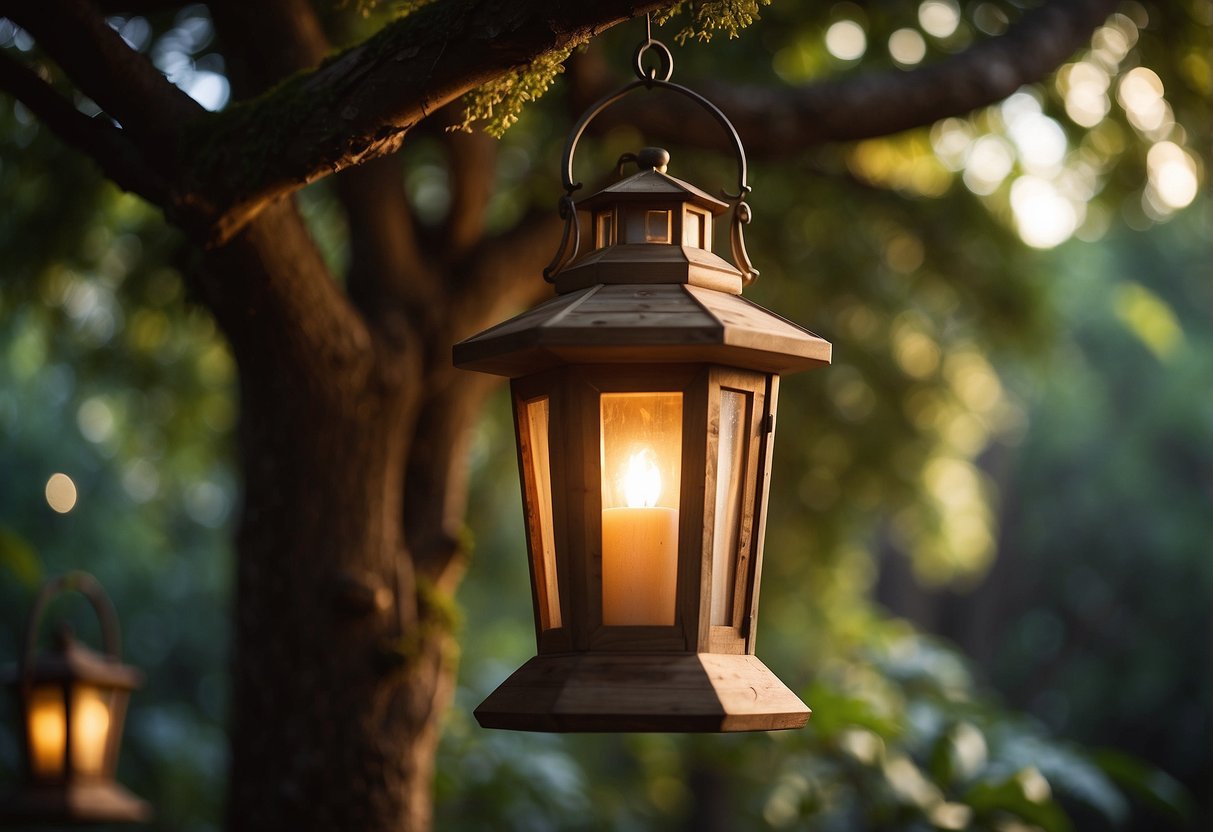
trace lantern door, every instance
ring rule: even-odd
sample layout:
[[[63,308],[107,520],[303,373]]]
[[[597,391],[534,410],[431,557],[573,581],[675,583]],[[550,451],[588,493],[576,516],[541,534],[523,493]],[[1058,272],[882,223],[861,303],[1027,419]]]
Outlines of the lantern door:
[[[778,380],[776,376],[734,368],[712,367],[709,378],[708,427],[704,456],[706,463],[704,506],[702,583],[699,618],[699,649],[703,652],[736,654],[752,653],[769,469],[767,461],[773,436],[774,393]]]

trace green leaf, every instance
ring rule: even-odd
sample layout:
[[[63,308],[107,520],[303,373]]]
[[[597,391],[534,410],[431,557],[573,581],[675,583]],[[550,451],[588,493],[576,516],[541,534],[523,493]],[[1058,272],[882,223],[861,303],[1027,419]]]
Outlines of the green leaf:
[[[1091,758],[1114,782],[1130,794],[1167,817],[1177,825],[1183,825],[1191,821],[1196,808],[1192,797],[1179,782],[1163,771],[1129,754],[1113,749],[1101,749],[1090,752]]]
[[[0,564],[15,576],[19,582],[29,588],[36,588],[41,581],[43,573],[42,565],[32,545],[24,538],[10,529],[0,527]]]

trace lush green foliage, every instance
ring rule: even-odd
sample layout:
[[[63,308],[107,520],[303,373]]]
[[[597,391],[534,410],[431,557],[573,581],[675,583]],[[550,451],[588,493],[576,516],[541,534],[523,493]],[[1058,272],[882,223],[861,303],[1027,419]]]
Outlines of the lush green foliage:
[[[439,765],[439,828],[568,829],[695,828],[932,829],[1200,828],[1208,819],[1211,719],[1209,642],[1211,460],[1208,198],[1180,211],[1174,183],[1207,168],[1211,74],[1201,7],[1176,4],[1157,14],[1131,4],[1056,78],[985,112],[893,138],[820,149],[755,169],[750,248],[764,274],[750,296],[835,342],[835,366],[784,382],[758,652],[816,711],[802,733],[721,737],[551,737],[481,731],[469,710],[533,650],[511,433],[502,398],[484,421],[474,446],[476,554],[462,592],[464,663]],[[123,778],[157,803],[162,829],[214,829],[222,796],[229,525],[238,496],[230,461],[234,370],[209,321],[184,298],[180,273],[190,265],[179,238],[134,197],[120,195],[9,101],[0,98],[0,471],[0,656],[14,656],[21,620],[38,580],[71,567],[88,567],[109,587],[123,615],[128,658],[150,674],[131,711]],[[679,50],[677,80],[691,85],[728,65],[730,78],[765,85],[903,64],[878,46],[900,31],[937,25],[909,8],[836,6],[822,12],[777,2],[744,37]],[[558,192],[554,163],[569,120],[559,89],[527,107],[503,142],[490,221],[501,230]],[[440,218],[449,203],[441,140],[419,137],[404,152],[406,182],[421,221]],[[950,34],[924,38],[927,61],[1015,19],[1016,6],[989,2],[966,7]],[[332,263],[344,262],[343,220],[324,183],[303,193],[304,209]],[[626,127],[588,141],[580,165],[602,171],[644,139]],[[675,147],[671,172],[712,190],[728,161]],[[842,60],[824,45],[832,25],[856,21],[871,45],[861,59]],[[80,501],[67,515],[51,512],[42,489],[57,470],[75,480]],[[167,31],[200,31],[197,13],[155,22],[146,48],[163,56]],[[637,25],[602,40],[624,77]],[[0,719],[0,773],[16,767],[12,711]],[[198,68],[221,68],[198,35],[182,54]],[[535,96],[519,78],[495,119]],[[1061,219],[1042,229],[1031,220],[1046,209]],[[393,10],[368,6],[364,27]],[[872,602],[875,594],[918,629]]]

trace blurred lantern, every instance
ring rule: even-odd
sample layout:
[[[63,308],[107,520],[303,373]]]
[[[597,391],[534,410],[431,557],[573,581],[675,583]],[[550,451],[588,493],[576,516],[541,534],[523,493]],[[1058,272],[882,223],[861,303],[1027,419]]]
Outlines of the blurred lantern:
[[[0,805],[0,815],[13,820],[87,823],[144,821],[151,817],[150,807],[113,780],[129,693],[142,682],[140,672],[120,662],[118,625],[114,608],[95,578],[84,572],[73,572],[46,583],[37,599],[28,622],[24,650],[12,681],[17,691],[25,757],[25,779],[19,791]],[[65,626],[57,632],[52,650],[35,654],[37,634],[45,608],[54,597],[73,590],[88,597],[100,621],[105,651],[103,656],[75,641]]]
[[[750,219],[744,150],[733,126],[715,106],[691,90],[669,82],[673,62],[666,46],[650,38],[636,51],[637,80],[593,105],[571,132],[563,155],[565,237],[545,277],[555,284],[556,298],[454,346],[456,366],[511,377],[539,652],[481,704],[475,715],[484,727],[552,731],[741,731],[803,727],[810,710],[754,656],[756,616],[779,375],[830,363],[831,344],[739,297],[757,274],[745,251],[741,228]],[[666,173],[669,154],[656,147],[623,156],[618,167],[634,162],[640,171],[574,204],[573,158],[578,140],[593,117],[638,87],[672,90],[702,105],[733,140],[739,167],[739,191],[722,201]],[[712,253],[713,227],[730,206],[733,265]],[[664,77],[643,67],[647,50],[657,51]]]

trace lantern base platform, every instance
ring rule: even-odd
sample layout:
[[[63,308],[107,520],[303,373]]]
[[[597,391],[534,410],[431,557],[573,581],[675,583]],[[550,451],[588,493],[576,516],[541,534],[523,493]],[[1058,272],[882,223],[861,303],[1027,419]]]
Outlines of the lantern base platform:
[[[645,653],[536,655],[513,674],[474,711],[481,727],[529,731],[562,732],[718,732],[778,730],[804,727],[811,710],[753,655]]]
[[[0,821],[20,821],[24,823],[101,823],[145,822],[153,818],[150,805],[132,794],[116,782],[109,780],[85,780],[66,784],[52,785],[31,785],[5,797],[0,803]]]

